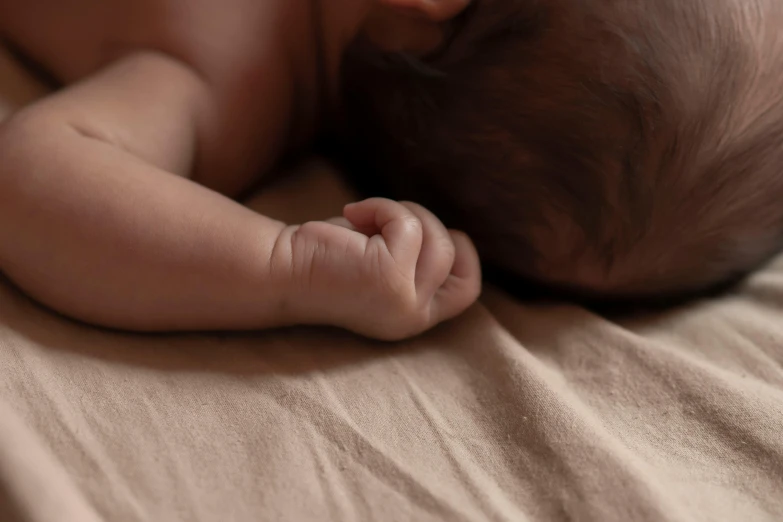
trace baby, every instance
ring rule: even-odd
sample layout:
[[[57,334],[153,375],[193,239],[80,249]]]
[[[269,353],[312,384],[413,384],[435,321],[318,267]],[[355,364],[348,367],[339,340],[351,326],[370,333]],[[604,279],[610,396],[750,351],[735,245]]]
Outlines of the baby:
[[[344,215],[329,221],[290,225],[254,213],[233,200],[314,137],[337,99],[338,76],[345,48],[361,34],[394,46],[403,37],[420,49],[439,45],[451,22],[466,6],[467,0],[53,0],[0,0],[0,36],[64,86],[60,91],[14,114],[0,129],[0,269],[31,296],[73,318],[108,327],[141,331],[256,329],[298,324],[335,325],[372,338],[395,340],[413,336],[461,313],[479,297],[481,280],[477,253],[466,235],[446,229],[434,215],[419,205],[374,198],[347,206]]]
[[[779,250],[783,234],[783,48],[783,4],[776,0],[213,0],[0,0],[0,34],[68,87],[15,115],[0,131],[0,268],[28,293],[67,315],[105,326],[148,331],[261,328],[293,324],[330,324],[381,339],[404,339],[463,312],[480,294],[480,269],[472,242],[419,205],[375,198],[347,206],[339,219],[296,226],[267,219],[232,201],[284,159],[326,132],[347,147],[360,181],[379,182],[392,197],[420,201],[448,225],[466,231],[491,269],[591,298],[653,300],[701,292],[743,275]]]

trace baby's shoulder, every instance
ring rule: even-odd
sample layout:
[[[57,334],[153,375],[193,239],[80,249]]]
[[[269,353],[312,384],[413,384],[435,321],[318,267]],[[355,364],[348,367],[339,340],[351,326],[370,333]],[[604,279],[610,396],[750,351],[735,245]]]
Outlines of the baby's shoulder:
[[[279,26],[276,18],[278,2],[260,2],[256,0],[103,0],[0,0],[0,35],[64,83],[70,83],[91,74],[124,54],[139,49],[158,50],[205,69],[229,67],[238,60],[256,60],[268,45],[270,32]]]

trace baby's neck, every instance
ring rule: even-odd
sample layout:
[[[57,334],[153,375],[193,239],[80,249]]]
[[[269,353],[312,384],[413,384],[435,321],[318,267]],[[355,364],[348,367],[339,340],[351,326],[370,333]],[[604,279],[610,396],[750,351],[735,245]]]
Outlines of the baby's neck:
[[[292,33],[288,48],[295,49],[294,58],[294,68],[299,71],[297,75],[299,91],[305,99],[301,101],[303,106],[307,107],[306,114],[314,119],[309,126],[316,132],[325,123],[322,118],[334,106],[339,88],[340,70],[344,53],[353,40],[357,37],[368,14],[373,0],[300,0],[301,20],[307,20],[302,25],[302,31],[296,34]],[[289,6],[291,0],[278,0]]]

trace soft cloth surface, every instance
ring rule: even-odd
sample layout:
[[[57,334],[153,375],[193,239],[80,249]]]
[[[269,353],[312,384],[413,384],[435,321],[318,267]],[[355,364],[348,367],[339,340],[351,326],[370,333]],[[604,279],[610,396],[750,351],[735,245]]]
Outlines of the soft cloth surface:
[[[414,341],[396,345],[373,343],[330,329],[302,329],[242,335],[188,336],[139,336],[102,331],[65,320],[36,305],[5,282],[0,282],[0,520],[43,522],[142,521],[422,521],[779,521],[783,514],[783,262],[750,279],[738,294],[662,314],[612,322],[575,306],[536,306],[519,303],[491,288],[468,314]],[[299,220],[331,216],[350,195],[334,174],[317,165],[261,196],[252,206],[277,217]],[[27,101],[39,89],[1,63],[6,107]]]

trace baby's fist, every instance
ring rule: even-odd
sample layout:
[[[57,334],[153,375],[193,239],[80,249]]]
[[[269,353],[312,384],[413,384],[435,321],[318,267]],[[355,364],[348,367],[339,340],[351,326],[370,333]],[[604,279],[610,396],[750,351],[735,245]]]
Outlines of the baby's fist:
[[[325,323],[346,328],[359,334],[383,340],[399,340],[419,334],[442,322],[457,316],[475,302],[481,291],[481,275],[478,257],[472,242],[462,233],[448,230],[431,212],[416,204],[374,198],[346,206],[343,218],[325,222],[315,222],[296,227],[291,237],[295,280],[304,292],[299,299],[301,312],[309,322]]]

